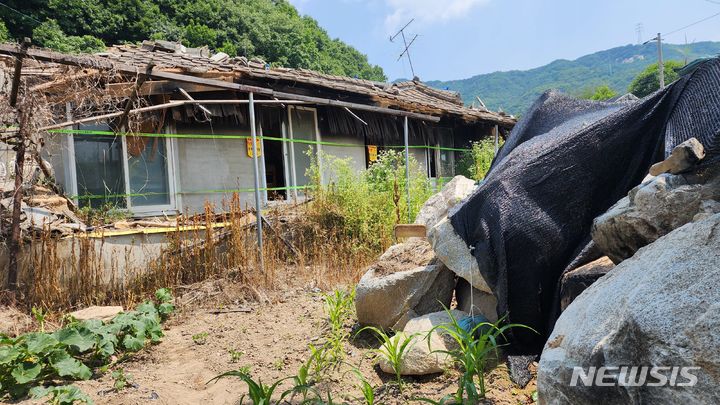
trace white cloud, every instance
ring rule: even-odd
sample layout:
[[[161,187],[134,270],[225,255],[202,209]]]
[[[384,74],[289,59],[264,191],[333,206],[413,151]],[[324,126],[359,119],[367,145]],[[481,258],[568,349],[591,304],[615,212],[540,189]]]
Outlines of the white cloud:
[[[417,22],[424,25],[444,22],[463,17],[474,8],[489,3],[491,0],[384,0],[392,11],[385,19],[385,26],[388,31],[394,31],[400,28],[412,18]]]

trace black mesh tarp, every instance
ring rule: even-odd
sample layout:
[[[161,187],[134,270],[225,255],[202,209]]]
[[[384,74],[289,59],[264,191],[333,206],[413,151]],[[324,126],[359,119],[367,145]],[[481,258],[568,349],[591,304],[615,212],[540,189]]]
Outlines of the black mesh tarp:
[[[720,59],[712,59],[665,89],[632,104],[615,104],[577,100],[555,92],[545,93],[530,109],[512,132],[487,177],[475,193],[451,212],[451,221],[455,230],[472,248],[483,274],[498,298],[498,313],[508,313],[510,322],[532,326],[539,334],[515,328],[511,338],[516,350],[539,353],[556,317],[556,285],[562,273],[572,262],[574,267],[598,255],[589,243],[592,221],[642,181],[652,164],[663,159],[674,146],[694,136],[707,148],[709,161],[716,159],[720,149]]]

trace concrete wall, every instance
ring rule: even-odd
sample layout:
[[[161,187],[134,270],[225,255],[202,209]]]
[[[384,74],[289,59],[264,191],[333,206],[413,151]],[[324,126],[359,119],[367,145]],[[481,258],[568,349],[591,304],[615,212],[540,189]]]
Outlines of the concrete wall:
[[[358,171],[366,170],[366,158],[364,140],[355,136],[345,135],[339,136],[321,135],[322,141],[356,145],[357,146],[336,146],[322,145],[322,150],[326,155],[330,155],[339,158],[345,158],[350,157],[352,160],[352,167]],[[332,174],[329,167],[324,167],[323,173],[325,183],[332,181]]]
[[[232,192],[208,192],[206,191],[229,190],[254,188],[254,178],[253,159],[247,155],[246,139],[190,139],[178,138],[177,143],[178,159],[176,163],[177,184],[182,206],[178,208],[184,211],[188,210],[192,213],[203,212],[205,201],[215,204],[217,210],[222,209],[223,200],[228,201],[232,196]],[[249,130],[228,124],[191,124],[177,124],[176,130],[177,134],[203,134],[226,135],[249,135]],[[244,192],[239,194],[243,204],[254,205],[254,197],[252,192]]]

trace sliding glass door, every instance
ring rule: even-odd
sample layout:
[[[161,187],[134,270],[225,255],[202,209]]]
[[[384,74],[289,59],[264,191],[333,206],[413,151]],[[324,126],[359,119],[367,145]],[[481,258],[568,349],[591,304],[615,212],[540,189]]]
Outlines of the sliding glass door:
[[[173,162],[173,152],[174,144],[171,139],[161,137],[105,135],[109,130],[107,125],[81,126],[81,129],[98,132],[74,135],[73,142],[76,177],[77,198],[79,206],[97,208],[106,207],[128,209],[137,214],[147,214],[175,209]]]

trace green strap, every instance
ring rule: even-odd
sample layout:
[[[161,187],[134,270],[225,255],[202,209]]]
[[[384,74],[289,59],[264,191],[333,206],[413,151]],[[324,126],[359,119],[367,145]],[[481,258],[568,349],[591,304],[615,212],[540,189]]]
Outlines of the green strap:
[[[48,131],[49,133],[60,134],[90,135],[103,136],[129,136],[140,137],[163,138],[194,139],[223,139],[227,140],[238,139],[251,139],[251,135],[224,135],[202,134],[176,134],[154,133],[138,133],[72,129],[71,129],[57,129]],[[366,147],[363,145],[323,141],[316,141],[300,139],[293,139],[269,136],[257,136],[257,139],[314,145],[342,147]],[[408,149],[425,149],[445,151],[456,151],[463,152],[473,150],[466,148],[457,148],[423,145],[410,145]],[[405,145],[393,145],[389,146],[380,146],[385,148],[400,149],[404,149]]]

